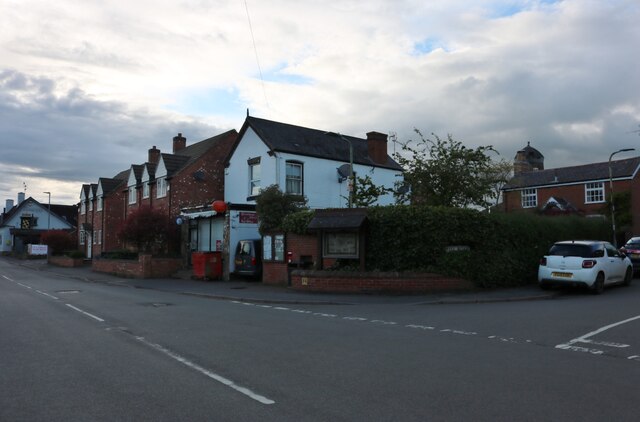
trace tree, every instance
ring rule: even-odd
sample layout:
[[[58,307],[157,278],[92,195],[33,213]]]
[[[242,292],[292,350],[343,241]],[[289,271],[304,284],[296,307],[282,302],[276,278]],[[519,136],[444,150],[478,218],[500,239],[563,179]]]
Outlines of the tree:
[[[49,254],[56,255],[60,255],[77,249],[77,238],[72,234],[63,230],[51,230],[44,232],[41,236],[41,243],[49,246]]]
[[[297,195],[286,194],[281,191],[278,185],[273,184],[260,191],[260,195],[256,199],[256,210],[258,214],[260,223],[259,227],[259,231],[261,235],[274,231],[280,230],[285,216],[301,210],[306,209],[306,205],[307,201],[305,197]]]
[[[499,204],[502,187],[511,179],[513,171],[513,164],[505,159],[500,160],[491,164],[488,172],[488,176],[491,180],[491,187],[493,196],[488,199],[494,198],[494,206]]]
[[[380,196],[384,195],[393,191],[393,189],[375,185],[369,175],[365,175],[364,177],[356,177],[353,195],[353,201],[352,205],[355,207],[368,207],[374,204]]]
[[[170,218],[161,211],[152,208],[148,206],[142,206],[129,215],[119,230],[118,235],[121,240],[135,245],[139,251],[157,253],[162,250],[168,250],[170,245],[176,240],[178,233],[177,229]]]
[[[479,207],[486,208],[495,194],[492,190],[492,180],[489,176],[492,162],[488,153],[494,150],[492,146],[481,146],[474,149],[465,147],[461,142],[454,140],[450,134],[445,140],[432,133],[434,140],[425,138],[419,130],[414,129],[420,139],[416,142],[410,140],[402,145],[401,152],[394,155],[395,159],[405,170],[403,183],[397,184],[395,194],[397,201],[401,203],[408,201],[414,204],[422,204],[434,206],[457,207]]]

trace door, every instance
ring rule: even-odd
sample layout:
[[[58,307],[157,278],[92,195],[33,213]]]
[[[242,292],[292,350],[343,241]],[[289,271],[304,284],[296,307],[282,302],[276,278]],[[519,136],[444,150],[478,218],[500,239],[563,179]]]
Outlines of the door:
[[[616,248],[612,244],[607,244],[606,247],[608,259],[608,264],[610,273],[607,276],[608,281],[614,283],[622,281],[624,279],[626,268],[625,260],[624,259]]]
[[[92,232],[88,231],[86,234],[85,243],[86,241],[87,249],[87,253],[86,257],[90,259],[92,258],[92,241],[93,239]]]

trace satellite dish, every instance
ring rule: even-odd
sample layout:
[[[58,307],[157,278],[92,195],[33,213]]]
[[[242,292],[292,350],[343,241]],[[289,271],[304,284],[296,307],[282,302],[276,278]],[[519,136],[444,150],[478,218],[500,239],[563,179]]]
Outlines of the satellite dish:
[[[348,178],[351,174],[351,166],[348,164],[344,164],[337,168],[338,175],[338,179],[339,183],[341,183]]]

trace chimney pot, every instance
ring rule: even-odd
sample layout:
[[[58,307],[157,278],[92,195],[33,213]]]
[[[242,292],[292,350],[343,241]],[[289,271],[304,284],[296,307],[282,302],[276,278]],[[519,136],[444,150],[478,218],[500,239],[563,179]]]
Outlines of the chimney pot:
[[[150,149],[148,151],[148,162],[150,163],[157,164],[159,160],[161,151],[154,146]]]
[[[14,205],[14,201],[11,199],[7,199],[6,202],[5,210],[4,212],[6,213],[10,211],[13,207]]]
[[[17,205],[20,205],[25,199],[25,193],[23,192],[19,192],[18,194],[17,201]]]

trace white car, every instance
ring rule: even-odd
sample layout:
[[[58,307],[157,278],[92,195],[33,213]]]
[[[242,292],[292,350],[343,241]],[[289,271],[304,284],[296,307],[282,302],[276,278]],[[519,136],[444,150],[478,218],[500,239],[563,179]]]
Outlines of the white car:
[[[605,286],[613,284],[619,284],[630,285],[633,275],[633,266],[631,260],[625,255],[619,252],[611,243],[602,241],[562,241],[554,244],[547,255],[541,258],[538,273],[538,282],[541,288],[546,289],[553,285],[580,286],[585,286],[591,289],[594,294],[601,294]]]

